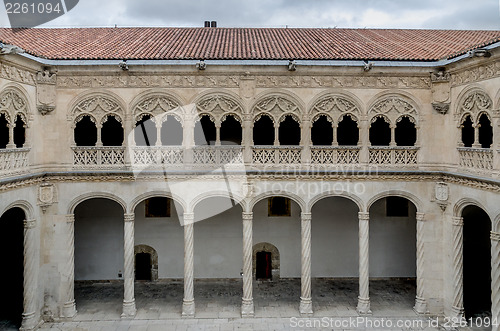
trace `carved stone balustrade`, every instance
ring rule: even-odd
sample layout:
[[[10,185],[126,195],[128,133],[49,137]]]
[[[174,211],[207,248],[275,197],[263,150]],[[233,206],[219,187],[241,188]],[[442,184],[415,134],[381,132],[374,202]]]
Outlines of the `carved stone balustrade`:
[[[301,160],[302,146],[254,146],[252,152],[252,159],[254,165],[262,164],[271,165],[281,165],[300,164]]]
[[[476,148],[460,147],[458,148],[459,154],[459,166],[464,169],[468,169],[491,170],[493,169],[493,156],[494,158],[493,150],[489,149]]]
[[[125,147],[73,147],[73,166],[79,168],[95,168],[99,169],[110,168],[121,168],[125,166]]]
[[[400,166],[417,165],[418,161],[418,153],[419,147],[411,146],[406,147],[400,146],[394,147],[378,146],[369,147],[369,163],[376,165]]]
[[[0,175],[11,175],[23,173],[28,171],[29,164],[28,157],[29,152],[29,148],[18,148],[14,149],[0,149]]]
[[[360,153],[361,147],[355,146],[312,146],[311,149],[311,164],[360,164]]]

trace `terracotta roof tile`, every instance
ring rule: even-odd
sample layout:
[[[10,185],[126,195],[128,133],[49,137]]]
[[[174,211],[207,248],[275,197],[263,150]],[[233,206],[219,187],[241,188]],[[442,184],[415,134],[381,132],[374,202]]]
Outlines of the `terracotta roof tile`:
[[[405,60],[430,61],[457,56],[475,48],[482,47],[500,41],[500,31],[435,30],[383,29],[347,29],[243,28],[95,28],[31,29],[14,30],[0,28],[0,41],[18,46],[26,50],[29,54],[50,59],[232,59],[266,59],[353,60],[357,59],[370,60]]]

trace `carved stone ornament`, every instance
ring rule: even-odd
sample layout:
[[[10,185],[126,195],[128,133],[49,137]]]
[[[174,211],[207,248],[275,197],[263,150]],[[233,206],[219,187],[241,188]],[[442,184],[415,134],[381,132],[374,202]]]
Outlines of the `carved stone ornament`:
[[[38,204],[42,209],[43,213],[45,213],[48,207],[52,205],[57,202],[57,194],[55,186],[51,184],[44,183],[39,186],[38,191]]]
[[[443,71],[439,71],[436,73],[431,73],[431,82],[449,82],[451,77],[451,75],[447,72]]]
[[[45,70],[37,73],[37,86],[36,84],[37,91],[37,109],[43,116],[55,110],[56,106],[56,78],[57,78],[55,73],[51,73],[47,70]]]
[[[450,103],[435,102],[431,104],[433,105],[432,106],[435,111],[443,115],[446,115],[448,112],[449,111]]]
[[[449,189],[447,184],[443,182],[440,182],[436,184],[435,189],[435,200],[436,198],[438,204],[444,213],[447,207],[447,202],[449,198]]]

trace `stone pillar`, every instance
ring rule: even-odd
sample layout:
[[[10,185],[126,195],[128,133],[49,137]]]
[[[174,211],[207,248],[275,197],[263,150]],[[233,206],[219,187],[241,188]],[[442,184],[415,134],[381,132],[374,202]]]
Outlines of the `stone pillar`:
[[[163,124],[159,118],[157,118],[156,121],[154,121],[155,124],[157,137],[156,138],[155,146],[158,146],[156,147],[162,146],[161,137],[161,132],[162,124]],[[159,121],[161,122],[158,122]]]
[[[332,146],[336,147],[339,146],[338,143],[338,139],[337,135],[338,125],[334,123],[332,123],[333,138],[332,142]]]
[[[252,227],[253,223],[253,212],[243,212],[242,216],[243,222],[243,293],[241,313],[243,317],[254,317],[253,289],[253,268],[252,264],[253,254],[253,231]]]
[[[361,146],[360,157],[360,163],[365,163],[366,165],[369,161],[369,148],[370,144],[369,135],[369,122],[365,119],[363,119],[359,121],[359,139],[361,142],[362,148]]]
[[[311,123],[309,119],[310,118],[304,117],[301,124],[301,136],[300,145],[304,148],[302,149],[301,162],[304,164],[309,164],[311,160],[311,147],[312,143],[311,138]]]
[[[244,115],[243,125],[242,129],[243,133],[242,138],[242,144],[244,147],[244,160],[245,164],[251,164],[252,162],[252,146],[254,145],[253,140],[253,122],[250,115]]]
[[[102,124],[98,124],[96,125],[97,129],[97,138],[96,147],[101,147],[103,146],[102,139]]]
[[[414,311],[418,314],[427,314],[427,303],[425,298],[425,294],[424,285],[425,287],[424,274],[425,251],[424,240],[425,236],[424,235],[424,218],[425,214],[417,212],[416,215],[417,227],[416,254],[417,252],[416,262],[417,284],[417,292],[415,302]]]
[[[280,123],[275,123],[275,129],[274,127],[275,133],[274,146],[278,146],[280,145],[279,138],[279,127]]]
[[[301,255],[301,290],[300,313],[309,315],[313,313],[312,307],[311,286],[311,213],[307,213],[303,212],[301,215],[301,242],[302,246]]]
[[[481,148],[481,145],[479,139],[479,134],[480,124],[478,123],[477,125],[473,126],[474,128],[474,141],[472,145],[473,148]]]
[[[35,330],[39,323],[37,311],[38,278],[39,261],[38,256],[39,252],[37,247],[36,220],[26,220],[24,223],[24,250],[23,293],[23,309],[21,330]]]
[[[217,125],[216,123],[216,139],[215,146],[221,146],[221,141],[220,137],[221,125],[219,122]]]
[[[75,317],[77,313],[75,301],[74,296],[74,225],[75,219],[74,214],[70,214],[66,216],[65,248],[67,254],[64,268],[64,272],[63,277],[65,277],[66,286],[64,294],[65,296],[65,302],[62,309],[62,318],[71,318]]]
[[[492,258],[491,263],[492,268],[491,273],[492,285],[491,283],[492,298],[491,296],[492,305],[491,309],[492,315],[492,320],[500,323],[500,232],[491,232],[491,254]],[[499,326],[493,326],[491,331],[496,331],[500,330]]]
[[[397,146],[396,140],[395,138],[395,134],[396,124],[392,124],[390,125],[391,133],[391,137],[390,146],[392,147]]]
[[[188,165],[193,163],[193,156],[192,149],[195,144],[194,135],[194,130],[195,124],[193,118],[189,117],[187,117],[184,122],[183,125],[183,138],[184,160],[184,165]]]
[[[184,223],[184,296],[182,310],[182,317],[194,317],[195,313],[194,290],[194,213],[184,213],[183,217]]]
[[[136,310],[134,294],[134,262],[135,258],[134,253],[134,220],[135,214],[124,214],[124,289],[123,312],[121,316],[123,318],[132,318],[136,315]]]
[[[452,226],[451,237],[451,247],[452,251],[451,254],[452,288],[452,317],[460,318],[464,316],[463,299],[463,217],[453,217],[451,222]]]
[[[369,212],[358,212],[359,224],[359,292],[357,310],[358,314],[371,314],[370,306],[369,289]]]
[[[7,148],[16,148],[16,146],[14,142],[14,131],[15,123],[13,119],[12,123],[8,124],[9,134],[9,141],[6,147]]]

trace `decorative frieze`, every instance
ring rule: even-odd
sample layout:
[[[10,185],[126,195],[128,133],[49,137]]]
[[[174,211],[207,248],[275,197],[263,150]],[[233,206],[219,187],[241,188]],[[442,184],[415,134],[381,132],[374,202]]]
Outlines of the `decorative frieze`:
[[[32,85],[36,85],[36,78],[35,74],[30,72],[26,70],[20,69],[16,67],[7,65],[0,62],[0,78],[2,78],[21,83]]]
[[[454,86],[471,83],[496,77],[500,76],[500,61],[495,61],[495,62],[488,64],[465,70],[455,73],[451,75],[451,85]]]
[[[370,76],[366,77],[350,76],[308,76],[273,75],[265,76],[235,75],[213,76],[185,74],[180,75],[141,75],[83,76],[58,76],[58,87],[63,88],[114,88],[135,87],[150,88],[154,87],[197,88],[213,87],[232,88],[241,88],[244,92],[244,97],[248,98],[253,96],[256,88],[267,88],[271,87],[282,88],[386,88],[398,88],[403,89],[407,88],[426,89],[431,87],[430,77],[380,77]]]

